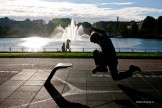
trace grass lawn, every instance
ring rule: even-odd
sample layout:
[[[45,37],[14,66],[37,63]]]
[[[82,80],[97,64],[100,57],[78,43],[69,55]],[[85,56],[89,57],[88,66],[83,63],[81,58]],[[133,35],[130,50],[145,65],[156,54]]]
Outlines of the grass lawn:
[[[58,52],[22,52],[24,53],[20,52],[1,52],[0,55],[1,58],[5,57],[6,58],[11,58],[22,57],[26,58],[24,57],[30,57],[28,58],[32,57],[47,58],[92,58],[93,54],[92,56],[92,52],[64,52],[66,53]],[[117,54],[118,58],[135,58],[133,59],[139,58],[143,59],[147,58],[158,59],[162,59],[162,53],[132,53],[118,52]]]

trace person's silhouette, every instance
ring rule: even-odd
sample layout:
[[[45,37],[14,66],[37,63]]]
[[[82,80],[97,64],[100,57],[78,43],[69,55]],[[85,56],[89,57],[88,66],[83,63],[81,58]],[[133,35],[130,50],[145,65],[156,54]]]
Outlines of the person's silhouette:
[[[138,66],[130,65],[129,70],[128,70],[124,72],[118,72],[117,68],[118,62],[117,56],[115,50],[114,46],[111,40],[107,35],[105,31],[101,29],[99,29],[92,27],[92,28],[90,36],[90,41],[94,43],[97,43],[101,48],[102,52],[101,52],[97,50],[93,51],[93,55],[96,66],[96,68],[92,71],[94,74],[98,72],[106,72],[108,71],[107,68],[108,65],[110,72],[113,79],[114,80],[119,80],[127,78],[132,76],[132,73],[136,71],[140,71],[141,73],[141,69]]]
[[[71,41],[68,39],[67,38],[66,45],[66,51],[67,51],[71,52],[70,43]]]
[[[63,53],[64,52],[66,51],[65,48],[65,43],[63,43],[61,47]]]

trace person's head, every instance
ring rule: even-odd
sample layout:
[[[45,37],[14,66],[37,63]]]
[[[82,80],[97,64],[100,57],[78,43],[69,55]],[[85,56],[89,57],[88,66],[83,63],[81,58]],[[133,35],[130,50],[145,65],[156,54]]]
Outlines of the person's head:
[[[99,44],[101,37],[101,35],[99,34],[100,33],[94,32],[90,35],[90,40],[91,42]]]
[[[71,42],[68,38],[67,41],[67,42]]]

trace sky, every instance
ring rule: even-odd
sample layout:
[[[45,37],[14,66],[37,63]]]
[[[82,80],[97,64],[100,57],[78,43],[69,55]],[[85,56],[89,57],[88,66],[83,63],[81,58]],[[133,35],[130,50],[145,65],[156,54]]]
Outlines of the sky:
[[[119,17],[119,21],[132,21],[130,20],[138,21],[142,20],[147,16],[151,16],[157,19],[160,16],[162,16],[162,0],[0,0],[0,17],[8,17],[12,19],[19,20],[24,20],[28,18],[32,20],[37,19],[43,19],[47,22],[52,19],[55,18],[72,18],[77,22],[82,22],[86,21],[92,23],[98,21],[116,21],[118,16]]]

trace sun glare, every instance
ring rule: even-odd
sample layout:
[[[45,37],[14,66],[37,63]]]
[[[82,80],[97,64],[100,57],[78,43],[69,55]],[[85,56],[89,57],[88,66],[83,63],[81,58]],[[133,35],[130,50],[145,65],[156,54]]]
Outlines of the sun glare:
[[[23,41],[25,42],[21,43],[21,46],[31,49],[40,49],[46,45],[48,44],[48,39],[39,37],[32,37],[28,38],[24,38]]]

